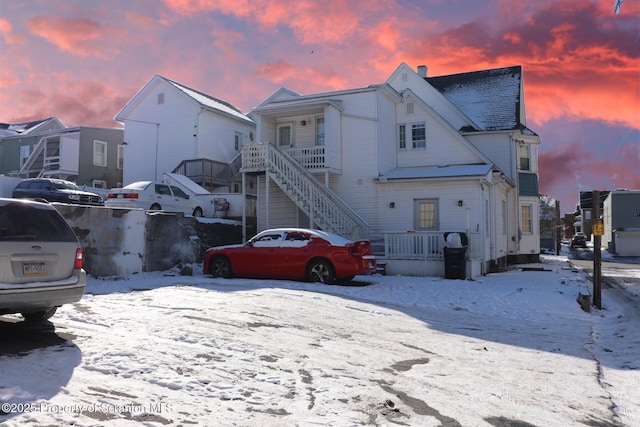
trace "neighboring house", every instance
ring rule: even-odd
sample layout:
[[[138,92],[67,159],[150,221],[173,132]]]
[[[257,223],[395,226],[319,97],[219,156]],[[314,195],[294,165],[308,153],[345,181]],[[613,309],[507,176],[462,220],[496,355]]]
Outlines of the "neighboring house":
[[[538,174],[537,155],[540,137],[526,127],[522,73],[520,66],[438,77],[426,77],[426,67],[420,66],[417,73],[402,63],[384,83],[361,88],[303,96],[282,87],[249,114],[256,123],[256,143],[243,146],[242,174],[258,180],[258,230],[283,226],[316,227],[352,238],[370,238],[375,244],[379,260],[390,274],[443,275],[445,232],[464,233],[462,244],[467,244],[466,277],[473,277],[500,269],[509,261],[537,261],[540,250]]]
[[[640,190],[617,190],[609,192],[603,203],[603,210],[604,234],[602,237],[602,245],[608,248],[609,252],[622,256],[640,256]]]
[[[156,74],[123,108],[114,118],[124,124],[124,185],[141,180],[161,181],[164,173],[178,173],[186,176],[209,191],[241,192],[240,157],[242,146],[254,140],[255,125],[253,121],[230,104]]]
[[[21,178],[42,177],[58,178],[72,181],[79,185],[100,188],[108,188],[120,185],[122,181],[122,151],[123,129],[80,126],[69,128],[64,127],[57,118],[44,120],[43,124],[48,122],[48,126],[29,127],[29,131],[18,131],[11,135],[8,131],[19,129],[21,125],[9,125],[1,138],[0,145],[0,173]]]
[[[582,232],[587,236],[587,240],[591,240],[591,236],[593,232],[593,221],[592,214],[594,205],[593,202],[593,191],[580,191],[579,195],[580,203],[577,207],[575,215],[575,220],[574,224],[575,228],[575,232]],[[609,193],[609,191],[599,191],[600,213],[603,209],[603,204]]]

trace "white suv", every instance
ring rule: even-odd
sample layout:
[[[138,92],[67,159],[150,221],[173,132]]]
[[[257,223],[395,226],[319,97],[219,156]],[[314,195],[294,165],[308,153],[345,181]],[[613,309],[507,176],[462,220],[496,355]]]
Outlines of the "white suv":
[[[26,320],[39,321],[49,319],[61,305],[79,301],[84,293],[87,279],[86,274],[82,267],[82,250],[71,227],[52,205],[33,201],[4,198],[0,198],[0,314],[21,313]]]

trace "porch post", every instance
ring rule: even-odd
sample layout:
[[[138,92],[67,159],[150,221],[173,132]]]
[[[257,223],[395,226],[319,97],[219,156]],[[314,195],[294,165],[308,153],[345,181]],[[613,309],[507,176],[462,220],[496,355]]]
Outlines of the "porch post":
[[[246,173],[242,171],[242,242],[247,242],[247,234],[246,229],[247,225],[246,208]]]
[[[270,207],[270,192],[269,188],[270,186],[269,173],[268,169],[265,174],[265,220],[266,224],[265,225],[265,229],[269,229],[270,227],[270,213],[269,215]]]

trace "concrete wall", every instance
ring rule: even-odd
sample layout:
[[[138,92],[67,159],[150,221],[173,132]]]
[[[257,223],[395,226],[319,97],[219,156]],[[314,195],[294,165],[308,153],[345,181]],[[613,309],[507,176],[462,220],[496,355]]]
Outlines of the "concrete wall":
[[[162,271],[181,264],[198,263],[202,261],[204,253],[208,247],[242,242],[242,227],[239,221],[204,219],[159,212],[152,212],[136,209],[110,208],[60,204],[54,203],[54,205],[70,224],[77,235],[83,249],[85,270],[94,277],[126,276],[149,271]]]

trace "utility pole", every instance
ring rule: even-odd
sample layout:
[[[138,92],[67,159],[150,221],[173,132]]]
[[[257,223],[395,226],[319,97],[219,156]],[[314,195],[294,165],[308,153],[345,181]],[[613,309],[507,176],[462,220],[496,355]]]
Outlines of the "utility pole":
[[[604,233],[604,226],[603,221],[600,217],[600,193],[598,190],[594,190],[592,194],[592,220],[593,226],[594,246],[593,269],[594,274],[593,279],[593,305],[600,310],[602,308],[601,295],[601,237]]]

